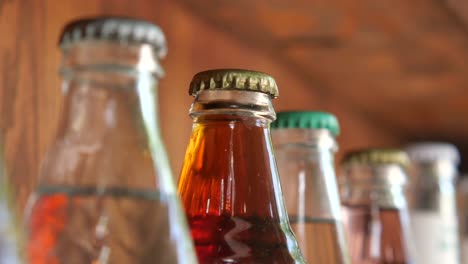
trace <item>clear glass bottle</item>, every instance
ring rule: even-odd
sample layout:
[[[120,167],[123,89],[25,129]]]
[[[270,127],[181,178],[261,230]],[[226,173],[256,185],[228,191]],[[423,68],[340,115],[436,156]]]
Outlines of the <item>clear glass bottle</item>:
[[[342,192],[343,215],[352,263],[367,264],[416,264],[413,241],[412,241],[407,203],[404,194],[404,187],[407,181],[406,168],[409,163],[408,157],[403,151],[388,149],[369,149],[348,153],[342,162],[344,173]]]
[[[460,235],[459,235],[461,242],[461,255],[463,264],[468,264],[468,175],[464,175],[460,180],[458,184],[458,202],[460,230]]]
[[[183,212],[175,187],[160,133],[157,109],[157,83],[164,73],[158,61],[166,52],[165,36],[157,26],[143,21],[125,18],[100,17],[75,21],[64,28],[60,43],[63,52],[62,73],[62,87],[65,98],[63,114],[57,135],[42,164],[38,185],[28,207],[28,259],[30,264],[49,263],[125,263],[145,264],[152,263],[196,263],[196,258]]]
[[[11,185],[8,179],[4,153],[4,145],[2,131],[0,131],[0,264],[18,264],[23,263],[22,256],[24,252],[22,252],[23,230],[17,215],[17,208],[13,205]]]
[[[455,182],[458,175],[457,166],[460,160],[460,156],[456,147],[450,144],[433,142],[411,144],[406,149],[412,164],[410,172],[410,182],[407,194],[408,198],[413,235],[417,252],[418,263],[431,264],[438,264],[442,263],[453,264],[460,264],[460,250],[457,213]]]
[[[344,232],[340,208],[340,202],[334,164],[334,154],[338,148],[335,138],[339,132],[339,125],[336,117],[331,114],[323,112],[278,112],[276,121],[272,125],[272,136],[286,207],[291,225],[295,234],[304,257],[308,263],[335,264],[350,263]]]
[[[270,124],[276,117],[271,101],[278,93],[275,81],[270,76],[258,72],[242,70],[213,70],[196,74],[191,83],[190,94],[196,97],[189,113],[194,120],[193,131],[187,150],[179,182],[178,190],[185,208],[200,263],[304,263],[295,238],[290,227],[285,208],[270,138]]]

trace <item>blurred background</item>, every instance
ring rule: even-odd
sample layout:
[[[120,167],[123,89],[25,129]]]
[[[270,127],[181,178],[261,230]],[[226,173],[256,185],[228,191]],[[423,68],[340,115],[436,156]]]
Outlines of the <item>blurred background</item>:
[[[142,18],[160,25],[168,38],[169,56],[162,62],[167,74],[160,85],[159,98],[163,133],[174,174],[178,176],[191,130],[191,121],[187,113],[193,99],[187,93],[190,79],[196,72],[213,68],[248,68],[266,72],[275,77],[280,89],[280,96],[274,103],[277,110],[325,110],[336,114],[342,127],[339,157],[349,149],[373,146],[400,146],[412,140],[442,140],[454,143],[459,147],[464,157],[468,157],[468,0],[401,0],[385,1],[363,0],[239,0],[233,1],[223,0],[78,0],[0,0],[0,127],[6,130],[6,152],[10,175],[17,188],[19,201],[22,205],[34,185],[41,159],[54,135],[62,104],[59,78],[57,74],[61,58],[57,43],[62,26],[70,20],[81,17],[99,15],[118,15]],[[463,159],[462,171],[468,171],[467,159]]]

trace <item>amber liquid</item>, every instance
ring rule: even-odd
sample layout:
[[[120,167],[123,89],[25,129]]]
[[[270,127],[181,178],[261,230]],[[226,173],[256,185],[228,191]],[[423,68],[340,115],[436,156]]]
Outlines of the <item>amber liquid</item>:
[[[123,189],[108,189],[104,192],[91,188],[80,189],[76,188],[68,188],[64,190],[53,191],[40,195],[31,211],[28,222],[29,236],[27,243],[28,259],[30,264],[56,264],[60,263],[75,264],[134,263],[138,264],[157,263],[181,263],[176,249],[177,233],[171,225],[168,211],[173,198],[161,196],[159,193],[150,191],[139,191]]]
[[[179,193],[187,214],[199,261],[203,263],[294,263],[301,259],[297,244],[291,230],[284,210],[279,180],[272,157],[268,126],[254,119],[244,120],[233,120],[220,115],[219,119],[204,120],[200,123],[195,123],[194,130],[188,148],[179,184]]]
[[[269,219],[263,219],[256,217],[243,217],[221,216],[213,215],[215,216],[191,217],[189,222],[199,258],[200,263],[239,263],[291,263],[291,259],[283,232],[280,227],[280,224]]]
[[[377,208],[373,210],[368,206],[356,206],[344,205],[343,212],[344,222],[347,234],[347,239],[351,256],[351,263],[368,264],[410,264],[414,263],[409,254],[409,250],[407,240],[407,234],[404,233],[406,229],[403,225],[408,223],[403,222],[401,212],[397,209],[387,209]]]
[[[338,232],[337,222],[333,220],[328,220],[309,218],[299,220],[295,217],[290,217],[290,222],[299,244],[304,257],[309,264],[319,263],[322,264],[341,264],[346,263],[346,257],[345,248],[343,248],[343,239]]]

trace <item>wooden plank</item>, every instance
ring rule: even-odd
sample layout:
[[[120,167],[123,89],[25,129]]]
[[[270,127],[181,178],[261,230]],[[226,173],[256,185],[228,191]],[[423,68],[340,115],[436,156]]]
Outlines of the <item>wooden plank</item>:
[[[452,11],[461,21],[465,26],[468,31],[468,2],[464,0],[446,0],[447,5]]]
[[[463,122],[463,116],[468,115],[468,104],[461,105],[454,103],[467,96],[468,72],[465,59],[468,55],[468,38],[466,27],[454,14],[464,17],[467,11],[465,0],[448,0],[457,11],[450,12],[443,1],[408,1],[402,0],[386,2],[368,0],[352,1],[270,1],[264,0],[254,1],[217,2],[184,0],[186,6],[222,30],[231,30],[233,35],[275,58],[297,74],[297,78],[311,84],[309,88],[323,100],[339,104],[377,126],[392,130],[400,138],[411,138],[417,133],[443,138],[455,130],[464,132],[453,132],[459,143],[468,142],[468,138],[459,136],[466,131],[453,124]],[[446,119],[420,118],[435,111]]]
[[[78,1],[68,0],[63,1],[45,0],[32,2],[25,0],[0,1],[0,28],[4,37],[0,43],[0,128],[7,130],[7,157],[11,176],[18,191],[17,195],[22,206],[36,182],[40,161],[43,157],[49,143],[53,139],[61,110],[62,98],[60,90],[60,81],[57,73],[61,56],[56,44],[61,29],[66,22],[79,17],[97,15],[123,15],[140,17],[161,25],[167,36],[169,45],[169,53],[163,64],[167,73],[160,86],[160,103],[163,135],[167,146],[174,173],[177,177],[183,159],[191,128],[191,121],[188,115],[188,110],[193,99],[187,93],[189,82],[194,73],[205,69],[231,67],[256,69],[270,73],[275,77],[280,87],[280,98],[274,102],[277,110],[306,109],[323,109],[336,112],[342,121],[343,128],[342,145],[344,150],[359,146],[399,143],[402,138],[378,126],[366,116],[355,111],[347,105],[345,100],[327,97],[321,92],[329,88],[312,78],[296,73],[297,68],[292,64],[288,64],[269,53],[263,52],[250,42],[246,42],[234,35],[229,28],[220,28],[199,17],[188,8],[172,1],[82,0]]]

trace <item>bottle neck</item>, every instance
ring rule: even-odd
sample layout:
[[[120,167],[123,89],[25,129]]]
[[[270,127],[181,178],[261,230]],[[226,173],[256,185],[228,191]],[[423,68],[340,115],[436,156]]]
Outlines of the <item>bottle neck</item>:
[[[150,130],[158,134],[157,91],[158,80],[164,74],[152,47],[146,44],[124,45],[119,43],[90,41],[76,44],[65,50],[62,63],[61,72],[63,78],[62,87],[66,101],[65,118],[74,123],[63,122],[65,126],[70,125],[69,129],[85,131],[90,125],[94,125],[97,130],[105,129],[122,128],[129,125],[125,123],[134,120],[134,127],[143,126],[144,130]],[[151,123],[156,125],[153,129]]]
[[[42,181],[51,184],[69,184],[91,186],[124,185],[139,188],[154,188],[154,186],[174,192],[169,168],[160,135],[157,108],[157,91],[158,77],[163,73],[157,69],[159,64],[149,45],[122,45],[117,43],[97,42],[84,42],[72,46],[65,51],[61,72],[63,77],[62,87],[65,98],[64,108],[55,146],[51,148],[50,159],[43,165]],[[65,177],[61,168],[52,168],[67,154],[69,160],[76,159],[74,164],[64,161],[69,167]],[[155,178],[155,170],[159,177]]]
[[[405,170],[401,167],[397,165],[387,164],[376,165],[352,164],[345,167],[345,177],[342,187],[342,202],[347,205],[355,205],[374,206],[384,208],[406,209],[407,203],[404,194],[404,190],[407,178]]]
[[[144,141],[148,140],[154,146],[159,136],[159,116],[157,112],[157,80],[150,74],[141,73],[137,76],[125,76],[114,73],[106,74],[95,72],[82,74],[76,72],[72,76],[63,78],[62,86],[65,90],[65,101],[61,124],[59,128],[59,136],[63,137],[66,135],[70,139],[79,138],[82,144],[86,143],[91,146],[110,136],[115,136],[124,141],[133,141],[132,137],[136,134],[139,135],[139,139]],[[95,78],[109,79],[109,82],[99,82]]]
[[[448,184],[453,185],[458,175],[457,168],[456,164],[448,160],[438,160],[431,162],[415,162],[411,169],[411,173],[412,177],[410,182],[412,186],[417,186],[421,188],[427,187],[430,188],[437,185],[444,184]]]
[[[204,215],[221,215],[285,219],[285,210],[282,201],[282,195],[271,143],[269,127],[271,121],[275,115],[269,96],[257,92],[235,91],[206,91],[198,95],[191,109],[190,113],[194,120],[193,131],[187,152],[179,183],[179,193],[190,217]]]
[[[298,129],[277,129],[272,132],[272,135],[284,194],[288,212],[291,218],[320,219],[327,220],[340,220],[340,204],[335,172],[334,161],[334,154],[338,148],[335,139],[328,130]]]
[[[412,177],[410,183],[408,195],[408,198],[411,209],[436,212],[446,216],[456,216],[456,201],[455,180],[458,175],[456,166],[453,162],[446,160],[440,160],[433,162],[425,162],[415,163],[411,172]]]

